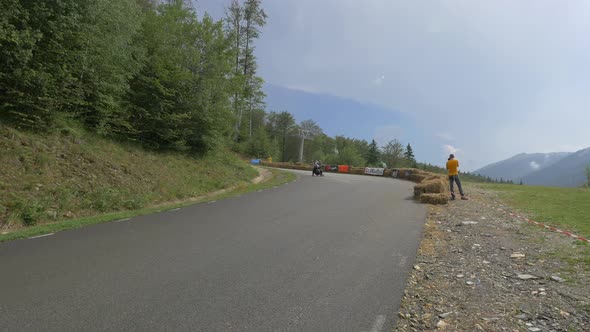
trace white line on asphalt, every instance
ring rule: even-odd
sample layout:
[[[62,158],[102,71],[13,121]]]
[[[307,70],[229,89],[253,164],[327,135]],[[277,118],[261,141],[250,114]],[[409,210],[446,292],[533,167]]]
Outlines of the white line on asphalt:
[[[379,332],[381,331],[386,320],[386,316],[384,315],[378,315],[376,318],[376,319],[371,330],[371,332]]]
[[[214,201],[209,201],[208,204],[211,204],[216,202],[216,200],[212,200]]]
[[[401,256],[399,264],[400,267],[405,267],[407,261],[407,257],[405,256]]]
[[[50,234],[45,234],[31,237],[28,239],[34,239],[44,237],[53,235],[55,233],[48,233]]]
[[[124,218],[126,219],[122,219],[114,221],[115,222],[121,222],[130,220],[130,218]]]
[[[180,210],[180,208],[176,208],[171,210],[169,211],[176,211]]]

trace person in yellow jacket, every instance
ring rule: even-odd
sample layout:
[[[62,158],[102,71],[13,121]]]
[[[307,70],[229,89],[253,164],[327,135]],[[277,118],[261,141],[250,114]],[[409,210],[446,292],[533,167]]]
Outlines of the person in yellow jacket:
[[[460,193],[462,200],[467,200],[463,191],[460,180],[458,175],[459,161],[455,158],[454,154],[450,154],[450,155],[446,164],[446,169],[448,170],[449,182],[450,182],[451,200],[455,200],[454,183],[456,183]]]

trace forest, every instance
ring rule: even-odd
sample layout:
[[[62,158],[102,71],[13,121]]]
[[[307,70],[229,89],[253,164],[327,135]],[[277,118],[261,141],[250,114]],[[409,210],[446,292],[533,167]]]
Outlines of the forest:
[[[341,136],[329,137],[312,118],[298,122],[288,110],[267,110],[265,103],[264,79],[259,76],[255,47],[267,19],[261,0],[230,0],[226,6],[226,17],[218,20],[196,10],[192,3],[179,0],[114,0],[92,1],[68,0],[52,1],[2,0],[0,7],[0,120],[18,129],[40,131],[56,130],[56,124],[73,121],[104,137],[136,143],[150,150],[185,153],[198,157],[215,150],[230,149],[247,158],[271,158],[276,161],[337,163],[357,166],[418,167],[441,172],[445,170],[417,162],[411,144],[394,140],[382,146],[372,141]],[[307,136],[302,161],[299,157],[301,132]]]

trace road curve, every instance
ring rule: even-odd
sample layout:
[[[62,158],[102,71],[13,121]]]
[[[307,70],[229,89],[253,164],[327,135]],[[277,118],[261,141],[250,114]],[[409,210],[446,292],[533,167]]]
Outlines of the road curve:
[[[112,331],[116,330],[191,331],[389,331],[394,323],[408,272],[414,260],[425,216],[425,208],[411,200],[412,186],[410,182],[374,177],[333,174],[313,178],[310,172],[298,172],[298,180],[287,185],[224,200],[117,222],[96,225],[43,237],[0,244],[0,331]]]

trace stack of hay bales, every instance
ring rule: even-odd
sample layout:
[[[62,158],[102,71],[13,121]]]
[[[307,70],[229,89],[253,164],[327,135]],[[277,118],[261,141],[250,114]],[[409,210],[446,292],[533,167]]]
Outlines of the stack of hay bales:
[[[412,181],[418,183],[420,183],[425,179],[432,176],[438,174],[431,173],[423,170],[411,168],[400,168],[393,170],[393,171],[397,170],[397,174],[396,178],[404,179]]]
[[[363,167],[351,167],[349,170],[349,174],[364,175],[365,173],[365,168]]]
[[[417,169],[405,168],[401,169],[397,169],[397,178],[406,179],[417,183],[414,188],[414,197],[422,203],[431,204],[444,204],[448,203],[448,197],[447,192],[448,184],[448,180],[445,175],[437,174]]]

